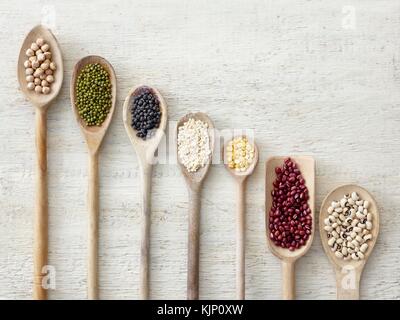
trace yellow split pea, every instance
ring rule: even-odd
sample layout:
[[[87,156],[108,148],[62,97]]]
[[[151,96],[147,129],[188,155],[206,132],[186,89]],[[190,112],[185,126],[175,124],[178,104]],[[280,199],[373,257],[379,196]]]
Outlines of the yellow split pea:
[[[237,137],[230,141],[227,146],[226,150],[227,160],[229,168],[233,169],[236,171],[242,171],[240,172],[246,171],[254,160],[254,145],[250,143],[246,137]]]

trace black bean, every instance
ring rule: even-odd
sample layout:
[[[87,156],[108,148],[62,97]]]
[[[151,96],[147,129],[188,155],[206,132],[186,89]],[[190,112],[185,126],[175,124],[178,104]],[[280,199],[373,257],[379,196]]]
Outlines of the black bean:
[[[139,94],[135,96],[132,102],[131,109],[132,119],[131,126],[137,131],[136,135],[144,140],[149,137],[154,133],[150,131],[155,128],[159,128],[161,116],[160,103],[157,97],[153,94],[151,90],[147,88],[143,88]]]

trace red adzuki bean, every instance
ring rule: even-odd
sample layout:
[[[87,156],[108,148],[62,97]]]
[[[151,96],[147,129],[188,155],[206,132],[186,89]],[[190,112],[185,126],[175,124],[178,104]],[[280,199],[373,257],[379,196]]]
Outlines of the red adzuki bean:
[[[270,238],[276,245],[293,251],[305,245],[311,233],[312,222],[311,211],[308,205],[309,195],[304,179],[295,162],[288,157],[284,162],[283,167],[275,167],[276,179],[273,183],[272,200],[272,204],[269,215],[269,222]]]

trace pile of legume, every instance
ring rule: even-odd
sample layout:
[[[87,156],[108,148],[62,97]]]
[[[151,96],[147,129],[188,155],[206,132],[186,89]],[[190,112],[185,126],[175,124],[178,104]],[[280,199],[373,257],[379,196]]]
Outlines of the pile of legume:
[[[209,160],[211,154],[208,130],[208,125],[202,121],[191,118],[178,128],[178,137],[177,141],[178,147],[178,154],[180,161],[186,168],[190,172],[194,172],[205,166]]]
[[[94,64],[89,64],[83,67],[77,79],[76,88],[76,104],[80,117],[85,121],[86,125],[91,126],[95,125],[100,126],[106,118],[112,106],[112,98],[110,77],[107,71],[98,63]]]
[[[254,160],[254,145],[251,144],[246,137],[237,137],[229,142],[226,149],[228,166],[236,171],[242,171],[240,172],[246,171]]]
[[[131,124],[133,128],[137,131],[136,135],[144,140],[146,140],[152,129],[159,127],[161,116],[160,103],[156,95],[153,94],[150,88],[142,88],[134,98],[131,108],[132,120]]]
[[[328,217],[324,221],[325,226],[324,228],[327,233],[328,239],[328,243],[337,258],[348,260],[360,260],[364,259],[364,255],[369,246],[368,243],[372,238],[371,230],[373,226],[372,222],[373,218],[372,214],[368,210],[370,201],[362,200],[356,192],[346,195],[339,201],[333,201],[328,209]]]
[[[295,162],[288,157],[284,162],[283,167],[275,167],[276,179],[273,184],[274,189],[271,193],[272,197],[272,204],[269,215],[269,224],[270,238],[276,245],[293,251],[305,245],[311,233],[312,225],[312,221],[311,210],[308,204],[309,194],[303,177]]]
[[[29,58],[24,63],[27,85],[27,90],[34,90],[36,93],[49,94],[51,90],[51,85],[54,81],[54,76],[53,74],[56,69],[56,64],[52,60],[52,55],[49,44],[45,43],[45,42],[42,38],[38,38],[36,42],[32,43],[30,48],[26,52],[26,56]]]

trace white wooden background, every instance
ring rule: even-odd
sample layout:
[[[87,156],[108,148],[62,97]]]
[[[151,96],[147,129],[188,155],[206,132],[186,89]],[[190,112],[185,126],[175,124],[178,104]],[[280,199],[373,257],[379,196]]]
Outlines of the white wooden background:
[[[261,153],[260,164],[248,184],[247,229],[247,297],[251,299],[279,299],[281,295],[280,262],[267,250],[264,223],[264,162],[269,155],[310,154],[317,159],[317,209],[326,193],[341,183],[358,183],[371,191],[378,201],[381,215],[381,235],[362,278],[361,299],[400,299],[400,170],[400,4],[399,0],[279,1],[185,1],[179,0],[157,1],[21,1],[1,0],[0,5],[1,80],[0,93],[0,298],[31,299],[34,189],[34,110],[18,89],[16,74],[16,59],[25,34],[35,25],[42,21],[51,25],[64,53],[65,81],[59,97],[49,110],[48,125],[50,244],[49,262],[56,268],[57,289],[50,292],[50,299],[84,299],[86,295],[86,217],[87,153],[85,144],[71,111],[69,96],[69,83],[74,62],[87,54],[100,54],[114,65],[118,79],[118,107],[101,152],[100,293],[103,299],[134,299],[138,297],[138,269],[140,210],[140,190],[137,160],[122,124],[122,103],[131,86],[144,83],[158,87],[168,102],[170,119],[175,121],[190,110],[208,112],[218,128],[254,128]],[[158,299],[186,298],[187,195],[183,179],[175,165],[157,165],[153,177],[151,296]],[[204,187],[201,218],[201,298],[228,299],[235,297],[235,240],[235,191],[233,181],[221,164],[212,168]],[[297,264],[297,298],[302,299],[335,299],[335,284],[333,271],[324,253],[317,233],[311,251]]]

